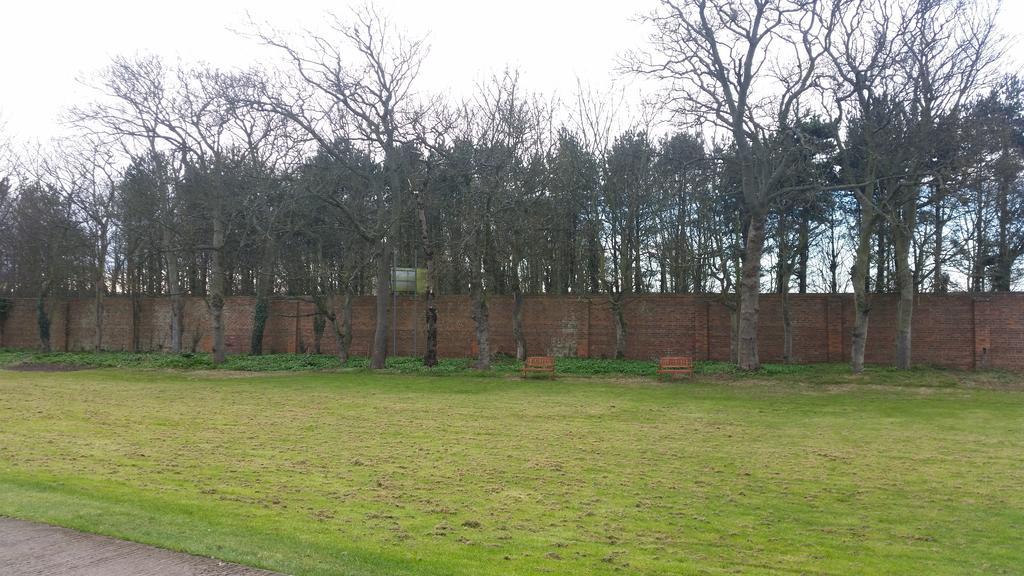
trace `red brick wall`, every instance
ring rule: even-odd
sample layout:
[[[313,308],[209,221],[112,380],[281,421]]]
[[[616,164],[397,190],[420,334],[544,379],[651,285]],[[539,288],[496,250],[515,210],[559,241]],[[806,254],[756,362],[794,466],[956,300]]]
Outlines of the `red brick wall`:
[[[1024,294],[960,295],[917,295],[913,323],[913,362],[963,368],[978,367],[1024,369]],[[729,360],[733,317],[722,299],[713,295],[650,295],[627,298],[623,304],[626,327],[626,357],[649,360],[663,355],[684,354],[700,359]],[[614,319],[607,297],[525,296],[523,318],[528,353],[611,357],[615,347]],[[850,295],[811,295],[790,295],[794,360],[807,363],[849,361],[854,306]],[[103,348],[111,350],[131,350],[136,340],[139,349],[160,351],[169,348],[170,304],[166,298],[139,299],[135,314],[130,299],[112,296],[105,301]],[[263,339],[266,352],[313,352],[315,344],[313,304],[305,299],[274,299]],[[58,350],[90,350],[95,337],[92,299],[49,302],[53,347]],[[468,296],[438,297],[439,354],[444,357],[467,357],[475,352],[474,329]],[[866,360],[871,363],[892,363],[894,353],[896,297],[891,295],[873,296]],[[401,355],[421,355],[425,346],[424,301],[401,296],[397,301],[397,331],[389,333],[388,346]],[[15,299],[5,322],[1,347],[30,349],[39,347],[35,299]],[[781,296],[767,293],[761,297],[760,354],[764,362],[779,362],[783,355]],[[248,353],[254,304],[252,297],[228,298],[224,313],[228,353]],[[491,346],[496,353],[514,354],[511,297],[494,296],[489,299]],[[208,351],[211,344],[208,309],[202,298],[187,298],[183,343],[185,350]],[[376,302],[369,296],[353,300],[353,355],[368,355],[372,348]],[[321,342],[321,353],[334,354],[338,346],[328,324]],[[340,299],[330,303],[337,310]]]
[[[37,315],[37,299],[16,299],[11,302],[4,322],[0,346],[8,348],[27,349],[39,349],[40,343]],[[66,320],[69,302],[47,300],[47,309],[51,322],[51,345],[54,350],[65,350],[67,341]]]

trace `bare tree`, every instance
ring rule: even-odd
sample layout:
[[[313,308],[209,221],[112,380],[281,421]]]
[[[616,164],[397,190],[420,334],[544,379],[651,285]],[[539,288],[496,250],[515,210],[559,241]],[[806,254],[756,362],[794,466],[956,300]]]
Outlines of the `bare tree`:
[[[14,288],[13,267],[14,260],[13,255],[15,240],[13,232],[16,225],[16,220],[14,214],[15,203],[13,178],[15,169],[15,160],[8,138],[4,132],[5,124],[0,117],[0,299],[3,312],[0,316],[0,346],[2,346],[2,337],[3,321],[6,317],[9,307],[9,301],[3,298],[13,293]]]
[[[757,342],[761,263],[765,240],[765,221],[774,201],[785,191],[781,183],[794,161],[794,148],[787,146],[788,136],[799,120],[801,99],[814,87],[819,75],[818,67],[834,20],[832,12],[819,0],[755,0],[743,3],[726,0],[661,0],[659,9],[645,19],[655,28],[652,34],[653,52],[632,57],[631,68],[636,72],[667,82],[666,102],[678,116],[700,125],[711,121],[731,136],[738,160],[744,203],[748,220],[740,287],[740,312],[738,342],[738,366],[752,371],[760,366]]]
[[[428,214],[431,207],[431,200],[430,192],[433,176],[439,165],[450,162],[452,147],[451,139],[456,133],[456,126],[459,120],[459,113],[443,106],[441,102],[435,100],[429,107],[430,113],[421,116],[417,130],[419,146],[423,148],[425,153],[421,160],[420,180],[417,186],[409,182],[415,201],[416,217],[419,227],[421,248],[423,252],[426,277],[425,308],[425,324],[426,340],[423,361],[425,366],[430,367],[436,366],[438,361],[437,353],[438,339],[437,323],[438,319],[436,298],[438,288],[434,239]]]
[[[281,51],[298,78],[290,95],[263,94],[252,104],[281,115],[294,122],[328,154],[343,140],[356,140],[367,145],[382,162],[386,183],[379,195],[375,220],[370,227],[359,227],[377,247],[376,294],[376,325],[370,368],[384,368],[388,350],[388,307],[392,260],[391,229],[395,219],[393,196],[399,195],[406,182],[401,176],[398,154],[399,145],[414,139],[414,126],[422,111],[416,105],[413,87],[427,49],[423,40],[409,40],[397,31],[386,18],[370,5],[352,12],[348,21],[329,16],[331,37],[310,32],[304,45],[298,45],[278,34],[263,31],[256,34],[264,43]],[[343,202],[336,202],[338,209],[349,210]]]
[[[653,29],[651,52],[630,58],[631,71],[663,83],[661,105],[683,129],[624,120],[622,95],[581,89],[567,110],[526,92],[513,71],[483,83],[474,99],[444,109],[439,98],[423,103],[414,89],[426,46],[404,37],[370,6],[326,21],[326,32],[287,37],[264,28],[253,35],[283,58],[284,69],[224,72],[201,66],[168,65],[152,57],[118,58],[99,76],[100,100],[73,113],[85,137],[27,177],[10,178],[0,166],[0,294],[40,297],[40,335],[58,297],[88,293],[96,299],[96,348],[104,346],[102,301],[107,293],[167,295],[170,301],[170,350],[195,349],[212,324],[215,361],[225,354],[224,300],[233,295],[255,295],[250,344],[254,354],[263,348],[271,301],[276,294],[309,294],[316,351],[330,322],[343,362],[349,356],[355,295],[377,293],[372,367],[387,363],[393,268],[401,258],[427,263],[427,365],[437,362],[437,294],[472,294],[479,367],[491,362],[489,297],[510,295],[515,356],[527,355],[524,313],[527,293],[607,297],[617,356],[626,355],[628,307],[641,292],[714,292],[732,314],[731,355],[744,370],[758,368],[759,295],[763,289],[781,293],[783,356],[794,359],[790,291],[843,290],[848,266],[855,302],[851,368],[862,371],[873,292],[899,291],[897,366],[910,365],[914,294],[924,289],[1010,290],[1020,279],[1022,205],[1019,83],[1008,83],[996,97],[976,99],[1001,51],[992,26],[996,0],[661,0],[647,20]],[[183,331],[185,294],[208,298],[209,320]]]
[[[101,77],[108,99],[89,108],[77,110],[74,114],[76,120],[104,135],[137,140],[154,154],[166,149],[177,155],[184,168],[183,176],[205,187],[207,193],[202,196],[211,228],[209,244],[201,247],[210,255],[210,276],[208,299],[213,336],[213,358],[215,363],[223,363],[225,356],[223,314],[225,291],[224,253],[229,224],[229,212],[239,207],[232,205],[225,174],[232,167],[256,159],[261,146],[275,133],[276,125],[238,105],[230,96],[248,80],[241,74],[230,74],[208,69],[169,69],[156,57],[142,57],[134,59],[117,58]],[[168,258],[168,290],[175,296],[176,268]]]
[[[166,290],[171,303],[170,349],[173,354],[182,352],[184,325],[184,295],[179,267],[182,247],[177,231],[175,189],[181,174],[183,145],[170,115],[174,98],[170,72],[160,59],[153,57],[141,57],[136,59],[116,58],[99,76],[99,89],[103,94],[104,100],[89,106],[71,109],[70,116],[72,121],[104,138],[116,140],[132,155],[132,144],[137,144],[139,157],[149,159],[145,164],[152,172],[151,177],[160,190],[161,204],[155,212],[156,224],[160,229],[161,250],[166,272]]]
[[[47,172],[46,152],[40,149],[26,155],[32,163],[24,165],[17,195],[9,205],[9,216],[14,226],[10,232],[13,242],[11,247],[17,260],[14,264],[16,290],[27,295],[34,294],[36,298],[36,312],[40,349],[44,352],[52,352],[53,342],[51,327],[55,296],[60,296],[81,285],[76,281],[93,275],[92,265],[82,270],[81,262],[88,261],[91,242],[86,238],[69,197],[56,187]]]
[[[248,163],[259,163],[259,151],[275,133],[276,125],[257,111],[239,106],[230,96],[237,86],[247,81],[243,76],[211,70],[178,70],[179,96],[172,111],[173,116],[163,127],[177,137],[178,149],[187,151],[184,156],[186,164],[207,190],[204,202],[212,228],[210,242],[205,248],[210,256],[210,281],[207,301],[210,314],[213,339],[213,360],[216,365],[224,362],[226,356],[223,319],[226,285],[225,248],[230,229],[231,214],[241,208],[234,200],[239,196],[230,190],[231,183],[226,177],[230,170],[237,171]]]
[[[910,254],[919,217],[921,188],[926,184],[935,189],[932,200],[941,198],[952,166],[935,162],[944,124],[956,124],[966,102],[985,86],[986,76],[1001,55],[1001,41],[995,32],[998,3],[957,0],[915,0],[908,11],[906,32],[899,40],[903,57],[899,60],[911,123],[910,131],[919,149],[907,179],[896,190],[887,214],[892,229],[898,288],[900,297],[897,315],[896,366],[905,369],[911,366],[912,315],[916,282]],[[941,238],[941,230],[937,230],[937,237]]]
[[[222,80],[219,89],[228,106],[226,112],[233,118],[237,136],[236,148],[242,152],[243,165],[239,167],[244,184],[240,207],[247,224],[246,230],[256,236],[250,240],[259,250],[258,269],[255,280],[255,302],[249,353],[255,355],[262,355],[264,330],[269,316],[269,301],[275,278],[274,269],[277,262],[279,237],[282,233],[282,222],[289,206],[301,197],[297,188],[284,184],[284,174],[299,164],[302,139],[294,124],[282,116],[251,105],[250,96],[256,91],[265,89],[273,80],[259,70],[253,70],[228,76]]]
[[[117,216],[116,197],[120,174],[113,149],[101,142],[83,136],[78,139],[79,146],[74,148],[58,147],[41,163],[45,178],[51,189],[62,195],[92,247],[92,285],[94,297],[94,330],[93,349],[100,352],[103,348],[104,320],[104,302],[108,289],[107,274],[108,259]]]
[[[584,209],[587,220],[585,258],[591,265],[591,280],[589,288],[590,293],[603,292],[607,297],[615,328],[615,357],[624,357],[626,349],[627,326],[625,320],[625,292],[632,288],[621,281],[616,266],[618,259],[613,257],[606,260],[603,246],[610,231],[605,213],[607,190],[604,182],[599,182],[601,175],[595,175]],[[580,140],[583,149],[595,159],[598,165],[606,168],[613,143],[616,124],[620,122],[623,94],[612,87],[604,92],[587,87],[578,81],[575,106],[570,122],[573,127],[573,135]],[[607,260],[611,260],[612,266],[607,265]]]
[[[437,331],[436,276],[434,260],[434,251],[432,246],[426,206],[427,202],[425,196],[429,187],[429,176],[424,181],[420,191],[414,191],[416,203],[417,217],[420,224],[421,238],[425,259],[425,265],[427,280],[425,299],[425,309],[426,343],[423,361],[425,366],[430,367],[436,366],[438,361],[437,352]]]
[[[543,192],[543,178],[538,176],[544,169],[551,124],[551,109],[538,95],[527,93],[521,84],[518,70],[507,70],[480,89],[477,102],[484,125],[478,134],[480,155],[479,176],[485,185],[492,188],[488,193],[492,199],[494,235],[491,247],[484,247],[494,253],[490,267],[507,269],[507,283],[513,297],[512,330],[517,360],[524,360],[527,352],[523,321],[523,265],[534,233],[542,221],[528,219]]]
[[[855,262],[851,270],[855,309],[852,339],[851,366],[856,374],[863,370],[871,303],[868,287],[872,242],[881,215],[878,200],[889,180],[888,175],[897,170],[903,156],[896,125],[887,120],[899,110],[893,104],[891,96],[897,85],[893,75],[899,56],[893,40],[905,32],[906,23],[899,13],[893,14],[891,4],[884,0],[836,0],[835,7],[840,10],[835,29],[835,40],[829,47],[831,101],[835,108],[835,122],[844,124],[845,136],[840,142],[841,177],[856,199],[859,207],[855,247]]]

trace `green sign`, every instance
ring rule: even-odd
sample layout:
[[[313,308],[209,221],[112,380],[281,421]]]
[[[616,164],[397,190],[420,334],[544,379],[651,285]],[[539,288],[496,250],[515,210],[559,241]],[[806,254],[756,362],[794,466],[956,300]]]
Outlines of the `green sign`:
[[[393,269],[392,283],[394,292],[399,293],[409,293],[422,294],[426,292],[427,286],[427,280],[426,269],[420,268],[403,268],[397,267]]]

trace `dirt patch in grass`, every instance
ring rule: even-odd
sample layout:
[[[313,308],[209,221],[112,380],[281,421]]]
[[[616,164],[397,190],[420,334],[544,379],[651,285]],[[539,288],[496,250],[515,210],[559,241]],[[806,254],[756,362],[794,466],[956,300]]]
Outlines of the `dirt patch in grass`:
[[[90,368],[90,366],[74,364],[40,363],[25,363],[21,364],[17,364],[4,367],[4,369],[11,371],[30,372],[68,372],[86,370]]]
[[[973,388],[1004,391],[1024,391],[1024,374],[1010,372],[996,371],[981,371],[983,372],[966,373],[960,377],[960,385],[967,388]]]

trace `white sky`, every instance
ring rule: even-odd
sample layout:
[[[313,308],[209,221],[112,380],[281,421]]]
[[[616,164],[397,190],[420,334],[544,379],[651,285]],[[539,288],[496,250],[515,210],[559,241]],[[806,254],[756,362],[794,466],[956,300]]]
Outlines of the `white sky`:
[[[283,31],[318,27],[327,8],[343,15],[350,4],[362,4],[361,0],[180,0],[161,2],[110,0],[49,1],[12,0],[4,7],[0,24],[0,124],[15,141],[45,140],[59,133],[57,119],[62,109],[93,97],[79,81],[105,66],[113,55],[146,52],[189,62],[201,60],[220,67],[242,66],[274,56],[230,29],[246,29],[247,11],[255,21],[267,21]],[[430,54],[421,77],[421,91],[469,95],[477,81],[510,66],[519,68],[525,85],[532,90],[571,98],[578,78],[599,88],[612,81],[617,56],[646,42],[646,29],[631,19],[655,5],[653,0],[377,0],[377,5],[412,36],[429,34]],[[1015,33],[1024,21],[1024,0],[1005,0],[1003,23],[1006,33]],[[1017,44],[1010,53],[1015,63],[1024,63],[1024,45]]]

